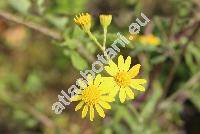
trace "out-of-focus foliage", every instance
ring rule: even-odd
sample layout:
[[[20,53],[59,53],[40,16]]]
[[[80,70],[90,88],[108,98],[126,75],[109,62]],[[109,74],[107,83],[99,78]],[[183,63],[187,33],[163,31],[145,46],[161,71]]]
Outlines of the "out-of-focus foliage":
[[[131,133],[138,134],[171,134],[182,133],[195,134],[199,133],[200,113],[199,114],[200,104],[200,41],[199,37],[200,17],[200,5],[198,0],[169,0],[165,1],[159,0],[123,0],[125,1],[113,0],[109,1],[103,0],[93,0],[95,1],[84,0],[0,0],[0,133],[18,133],[77,134],[81,133],[88,134],[100,133],[107,134],[127,134]],[[103,36],[98,17],[101,13],[109,13],[113,15],[113,20],[111,25],[108,29],[107,46],[111,45],[113,41],[117,38],[116,33],[120,32],[128,38],[130,34],[127,27],[143,12],[150,18],[151,22],[150,24],[142,28],[139,36],[144,36],[151,34],[160,39],[160,44],[156,46],[149,43],[144,44],[137,40],[132,40],[128,46],[121,49],[121,54],[125,56],[130,55],[134,59],[133,64],[138,63],[142,64],[142,74],[148,81],[146,87],[147,91],[141,95],[136,94],[135,100],[128,102],[123,105],[120,102],[112,105],[113,110],[107,113],[106,119],[96,118],[92,123],[87,120],[80,119],[79,112],[75,113],[73,104],[67,107],[61,115],[56,115],[51,109],[52,104],[57,101],[57,96],[62,89],[65,90],[79,78],[79,70],[83,70],[87,68],[91,68],[92,61],[95,61],[97,53],[100,53],[94,44],[81,29],[74,24],[73,20],[74,16],[81,12],[90,12],[93,16],[93,26],[92,30],[97,38],[102,41]],[[53,34],[45,29],[52,29]]]

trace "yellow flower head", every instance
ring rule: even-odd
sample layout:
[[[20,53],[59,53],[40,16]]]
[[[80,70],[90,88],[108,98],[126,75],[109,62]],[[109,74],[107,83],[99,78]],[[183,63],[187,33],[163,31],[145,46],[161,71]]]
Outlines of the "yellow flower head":
[[[139,38],[139,40],[141,43],[147,45],[145,44],[154,45],[155,46],[160,45],[160,39],[157,37],[151,34],[149,35],[144,35]]]
[[[106,28],[109,26],[112,20],[112,15],[100,15],[100,22],[103,27]]]
[[[125,101],[126,97],[126,96],[131,99],[134,99],[134,94],[131,88],[133,88],[140,91],[145,91],[145,89],[141,84],[147,83],[145,79],[132,79],[134,78],[138,75],[140,68],[141,65],[139,64],[134,65],[131,69],[130,66],[131,62],[131,58],[129,55],[125,61],[122,55],[121,54],[118,58],[118,66],[112,61],[109,62],[109,66],[105,66],[105,71],[106,69],[107,73],[111,75],[113,77],[107,77],[109,78],[114,82],[114,86],[112,91],[110,93],[111,96],[116,96],[119,90],[119,98],[122,104]]]
[[[85,13],[81,13],[81,15],[80,13],[78,17],[77,15],[74,19],[74,22],[79,26],[85,31],[87,32],[90,31],[91,25],[91,15],[89,13],[83,14]]]
[[[110,87],[108,83],[105,81],[103,79],[100,74],[94,79],[94,82],[91,75],[88,76],[88,85],[84,84],[84,82],[83,81],[79,81],[80,85],[82,89],[80,90],[79,94],[72,97],[71,101],[80,101],[78,105],[76,106],[75,111],[76,111],[82,108],[83,106],[82,114],[82,118],[86,117],[88,111],[89,109],[90,116],[90,120],[93,121],[94,115],[94,107],[99,115],[103,118],[105,117],[105,114],[103,108],[106,109],[111,109],[111,107],[108,102],[113,102],[114,100],[114,98],[108,95],[109,91],[108,88]]]

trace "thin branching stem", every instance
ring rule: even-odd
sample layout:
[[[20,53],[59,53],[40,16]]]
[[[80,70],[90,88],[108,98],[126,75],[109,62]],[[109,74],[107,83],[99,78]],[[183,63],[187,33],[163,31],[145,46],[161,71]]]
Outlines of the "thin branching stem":
[[[110,59],[106,52],[105,53],[106,48],[101,45],[97,39],[91,32],[92,31],[88,31],[87,33],[92,40],[94,41],[97,46],[104,54],[108,62]]]

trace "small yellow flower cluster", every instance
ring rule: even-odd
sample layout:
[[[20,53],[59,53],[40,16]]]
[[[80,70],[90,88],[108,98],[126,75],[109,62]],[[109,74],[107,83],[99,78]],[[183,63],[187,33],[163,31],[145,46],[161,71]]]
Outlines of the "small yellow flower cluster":
[[[89,13],[83,14],[85,13],[82,13],[80,14],[74,18],[74,22],[78,25],[86,32],[90,31],[92,21],[91,16]],[[107,28],[110,24],[112,20],[112,15],[100,15],[100,17],[99,17],[101,25],[105,28]]]
[[[118,58],[118,65],[116,65],[111,59],[109,62],[108,66],[104,66],[106,71],[110,76],[111,77],[102,77],[100,74],[96,76],[97,77],[93,80],[91,75],[88,75],[88,81],[87,85],[83,81],[79,81],[80,86],[81,84],[81,89],[79,93],[72,98],[71,101],[80,101],[76,107],[75,112],[83,107],[82,114],[82,118],[86,117],[88,111],[89,111],[90,119],[92,122],[94,118],[94,108],[95,108],[98,114],[104,119],[105,115],[103,108],[106,109],[111,109],[111,107],[109,103],[115,101],[115,97],[118,93],[119,91],[119,98],[121,103],[124,103],[126,99],[134,99],[134,92],[131,90],[134,89],[141,91],[145,91],[145,88],[141,85],[146,83],[146,79],[135,79],[135,78],[139,73],[140,68],[141,64],[137,64],[130,68],[131,62],[131,58],[129,55],[125,61],[123,57],[121,54]]]
[[[85,13],[82,13],[80,14],[74,18],[74,22],[80,27],[89,35],[90,39],[94,41],[97,46],[103,51],[105,51],[106,39],[107,32],[107,28],[111,23],[112,19],[112,15],[103,15],[103,14],[99,16],[100,21],[101,25],[103,28],[104,34],[104,38],[103,45],[100,44],[96,37],[92,34],[90,30],[91,28],[92,19],[90,18],[92,18],[90,14],[89,13],[83,14]]]

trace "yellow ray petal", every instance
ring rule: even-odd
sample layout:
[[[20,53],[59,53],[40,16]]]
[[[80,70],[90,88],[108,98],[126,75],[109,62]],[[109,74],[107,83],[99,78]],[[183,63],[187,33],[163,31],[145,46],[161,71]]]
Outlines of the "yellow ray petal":
[[[93,85],[93,78],[91,74],[90,73],[87,77],[88,83],[88,85]]]
[[[109,62],[109,66],[114,69],[118,71],[119,71],[117,66],[111,59]]]
[[[109,83],[114,81],[113,77],[100,77],[102,78],[102,82],[108,84],[109,84]]]
[[[90,106],[90,120],[93,121],[94,117],[94,110],[93,106]]]
[[[123,88],[122,87],[119,91],[119,98],[121,103],[123,103],[125,101],[126,97],[125,89]]]
[[[118,67],[120,71],[123,71],[124,69],[124,59],[122,55],[121,54],[118,58]]]
[[[139,84],[145,84],[147,81],[144,79],[132,79],[132,83]]]
[[[99,85],[102,81],[102,78],[100,74],[98,74],[95,79],[94,81],[94,85],[99,86]]]
[[[143,86],[136,83],[131,83],[131,87],[137,90],[141,91],[145,91],[145,88]]]
[[[74,91],[75,95],[81,95],[83,90],[81,89],[75,89]]]
[[[82,90],[83,89],[86,87],[87,87],[87,83],[86,83],[83,81],[79,79],[77,82]]]
[[[126,88],[126,92],[127,96],[131,99],[134,99],[134,94],[132,90],[128,87]]]
[[[100,93],[101,91],[101,95],[107,94],[111,91],[110,90],[109,88],[101,88]]]
[[[126,73],[129,69],[131,64],[131,57],[129,55],[125,61],[124,67],[124,71],[126,71]]]
[[[111,97],[115,97],[117,94],[120,88],[117,86],[111,90],[110,91],[109,96]]]
[[[115,99],[113,97],[107,96],[101,96],[100,100],[101,99],[103,101],[109,102],[113,102]]]
[[[128,72],[129,74],[132,78],[138,75],[140,68],[141,65],[139,64],[137,64],[133,66]]]
[[[104,101],[100,101],[99,103],[103,108],[107,109],[111,109],[110,103],[109,105],[108,103]]]
[[[85,105],[82,111],[82,118],[83,118],[87,115],[88,107],[89,106]]]
[[[99,104],[96,104],[95,107],[99,115],[103,118],[105,117],[105,115],[104,111],[100,106]]]
[[[99,85],[99,89],[101,92],[101,94],[105,94],[110,92],[110,90],[112,90],[114,86],[113,77],[102,77],[102,81],[103,80],[101,84]]]
[[[111,59],[109,62],[109,66],[105,66],[104,69],[105,67],[106,72],[112,76],[117,75],[115,74],[119,71],[117,66]]]
[[[116,73],[116,71],[111,68],[112,67],[106,66],[104,68],[107,73],[112,76],[114,76]]]
[[[75,111],[79,111],[77,110],[81,109],[82,105],[83,107],[84,101],[80,101],[82,102],[78,102],[80,103],[76,106]]]
[[[74,96],[69,100],[74,101],[78,101],[82,99],[82,95],[76,95]]]

